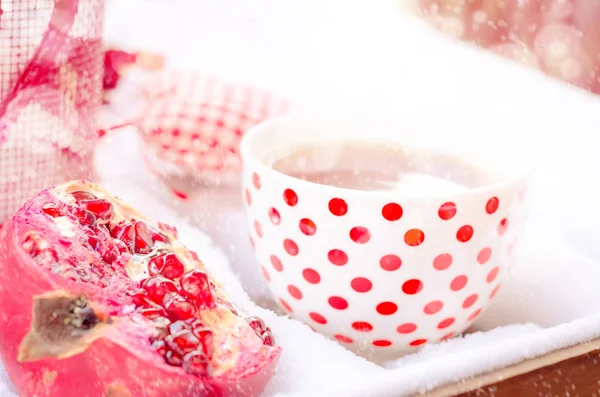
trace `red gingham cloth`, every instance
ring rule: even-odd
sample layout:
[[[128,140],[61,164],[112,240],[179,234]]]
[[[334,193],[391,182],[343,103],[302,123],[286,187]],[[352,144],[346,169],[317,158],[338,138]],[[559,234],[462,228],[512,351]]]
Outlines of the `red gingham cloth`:
[[[220,181],[227,176],[235,178],[240,170],[239,145],[242,136],[249,128],[266,119],[284,114],[296,108],[289,101],[269,91],[255,86],[232,83],[217,76],[198,72],[163,72],[152,75],[144,84],[143,91],[149,103],[138,122],[146,147],[146,153],[155,172],[160,174],[171,173],[203,179],[205,182]]]

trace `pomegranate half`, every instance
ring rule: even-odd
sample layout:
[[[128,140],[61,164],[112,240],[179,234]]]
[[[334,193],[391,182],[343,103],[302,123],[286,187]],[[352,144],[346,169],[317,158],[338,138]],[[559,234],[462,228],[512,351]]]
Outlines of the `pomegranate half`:
[[[260,318],[244,316],[228,301],[221,288],[209,277],[197,255],[178,242],[175,228],[148,219],[99,187],[84,181],[74,181],[45,190],[29,201],[0,230],[0,353],[9,376],[22,396],[98,397],[169,396],[254,396],[262,393],[273,372],[281,349],[275,345],[271,331]]]

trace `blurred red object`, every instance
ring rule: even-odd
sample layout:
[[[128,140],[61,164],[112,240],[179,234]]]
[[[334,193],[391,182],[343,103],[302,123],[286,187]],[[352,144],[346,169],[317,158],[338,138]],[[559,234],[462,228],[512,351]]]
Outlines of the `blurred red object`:
[[[95,113],[101,99],[102,59],[102,47],[101,43],[103,0],[6,0],[1,2],[0,66],[0,223],[7,219],[25,200],[48,186],[73,178],[91,178],[93,149],[95,140]]]
[[[162,56],[145,52],[137,52],[133,53],[117,49],[107,49],[104,53],[104,65],[103,88],[106,92],[116,88],[122,75],[126,72],[129,67],[136,66],[145,70],[153,70],[162,69],[164,65],[164,59]],[[108,102],[107,97],[104,102]]]
[[[425,19],[442,31],[457,38],[475,43],[496,53],[539,69],[555,77],[596,93],[600,93],[600,1],[596,0],[413,0],[418,2],[419,9]]]
[[[146,81],[143,90],[149,104],[137,123],[145,143],[146,159],[150,166],[173,190],[177,197],[185,199],[198,184],[233,184],[239,182],[241,163],[239,155],[239,146],[241,138],[250,127],[266,119],[289,112],[293,107],[289,101],[273,93],[258,87],[230,82],[214,75],[197,72],[164,72],[155,74]]]

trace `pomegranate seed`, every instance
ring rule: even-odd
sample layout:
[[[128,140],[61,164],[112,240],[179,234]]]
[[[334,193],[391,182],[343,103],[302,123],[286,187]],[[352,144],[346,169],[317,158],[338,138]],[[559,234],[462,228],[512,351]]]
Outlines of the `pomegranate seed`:
[[[182,359],[180,355],[173,351],[170,351],[170,350],[165,353],[164,358],[167,364],[171,365],[172,366],[178,366],[178,367],[182,366]]]
[[[130,252],[133,252],[133,224],[126,224],[124,225],[115,227],[111,232],[111,234],[115,238],[121,241],[128,247]]]
[[[153,244],[152,238],[147,226],[144,222],[139,221],[134,223],[134,236],[135,234],[133,252],[140,254],[145,254],[151,251]]]
[[[109,250],[104,253],[102,257],[105,262],[109,264],[113,264],[114,262],[118,257],[118,253],[112,250]]]
[[[94,200],[85,200],[80,203],[82,207],[94,214],[100,223],[106,223],[110,221],[114,215],[114,208],[113,204],[109,201],[105,199],[96,199]]]
[[[261,335],[264,344],[269,346],[273,346],[275,345],[275,341],[274,337],[272,333],[268,331],[266,331]]]
[[[150,274],[153,275],[159,274],[167,278],[172,279],[178,278],[182,276],[184,272],[184,266],[183,264],[176,255],[172,253],[168,253],[154,258],[149,261],[148,267]]]
[[[174,294],[170,294],[164,298],[164,306],[168,314],[170,319],[174,321],[179,320],[186,320],[192,318],[196,313],[196,309],[194,305],[184,299],[180,295]]]
[[[259,335],[260,335],[266,330],[264,321],[258,317],[248,317],[246,320],[252,329]]]
[[[162,340],[159,339],[152,342],[152,346],[157,352],[163,356],[165,356],[168,351],[168,348],[163,340]]]
[[[174,334],[169,336],[165,339],[167,344],[169,348],[182,355],[189,352],[194,351],[199,346],[200,342],[196,336],[189,330],[182,330]]]
[[[150,233],[152,241],[155,242],[160,241],[158,242],[168,243],[169,241],[168,237],[160,230],[158,230],[152,227],[148,226]]]
[[[177,229],[173,226],[159,222],[158,221],[158,225],[159,229],[168,234],[169,234],[175,238],[179,237],[178,236],[178,232]]]
[[[69,212],[78,219],[79,223],[84,226],[89,226],[96,227],[96,217],[90,212],[84,209],[76,207],[70,207]]]
[[[118,252],[114,246],[111,240],[104,239],[100,239],[97,248],[96,246],[96,251],[100,253],[103,259],[106,263],[111,264],[116,260],[118,256]]]
[[[212,308],[216,307],[213,291],[206,273],[199,270],[191,270],[183,275],[180,280],[180,284],[183,292],[188,296],[198,301],[201,307]]]
[[[27,236],[22,244],[22,248],[33,258],[39,255],[48,245],[47,241],[42,237],[34,233]]]
[[[111,236],[114,238],[118,238],[119,234],[119,232],[127,225],[122,222],[121,223],[114,225],[107,224]]]
[[[160,317],[166,317],[166,312],[162,307],[158,307],[155,306],[142,309],[138,312],[141,314],[145,317],[151,320],[154,320]]]
[[[87,241],[90,246],[94,250],[98,248],[99,240],[98,235],[97,237],[96,231],[86,226],[83,230],[87,237]]]
[[[42,207],[42,211],[48,215],[54,218],[58,217],[63,216],[62,212],[58,205],[54,203],[47,203]]]
[[[113,241],[114,245],[117,250],[119,254],[127,253],[131,253],[130,252],[128,248],[122,241],[116,239],[114,240]]]
[[[175,321],[168,326],[168,330],[171,335],[173,335],[179,332],[180,331],[185,330],[189,328],[187,324],[183,321]]]
[[[128,291],[127,290],[126,295],[130,296],[133,304],[137,307],[142,306],[148,306],[148,296],[147,292],[143,289],[139,289],[139,290],[132,291]]]
[[[149,299],[156,303],[161,304],[165,296],[169,293],[177,292],[177,287],[172,281],[162,277],[158,276],[153,276],[148,278],[142,282],[142,286],[148,294]]]
[[[213,374],[212,367],[208,358],[201,353],[197,352],[192,352],[185,355],[183,359],[183,367],[185,371],[193,375],[211,377]]]
[[[198,326],[200,327],[193,328],[192,332],[199,340],[202,347],[203,352],[210,360],[214,353],[214,347],[213,332],[209,328],[202,326]]]
[[[75,199],[77,203],[84,200],[93,200],[97,198],[92,194],[88,192],[82,191],[76,191],[71,193],[71,194]]]

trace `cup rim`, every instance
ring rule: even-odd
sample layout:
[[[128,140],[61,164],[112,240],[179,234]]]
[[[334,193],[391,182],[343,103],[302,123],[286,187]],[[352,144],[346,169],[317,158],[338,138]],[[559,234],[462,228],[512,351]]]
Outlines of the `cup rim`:
[[[428,193],[421,195],[407,194],[400,190],[363,190],[326,185],[300,179],[276,170],[263,163],[252,153],[251,144],[256,137],[273,127],[291,120],[318,120],[322,117],[316,117],[311,113],[294,113],[268,119],[253,126],[243,135],[240,144],[240,152],[243,168],[246,168],[247,164],[252,163],[252,169],[261,173],[275,175],[282,180],[314,190],[319,190],[323,192],[328,192],[336,197],[340,196],[344,193],[362,197],[379,198],[392,197],[396,200],[401,200],[405,202],[411,202],[433,199],[447,198],[449,200],[469,197],[475,195],[492,195],[497,192],[519,184],[528,184],[532,178],[536,170],[534,166],[523,167],[523,171],[516,173],[511,177],[502,178],[496,182],[455,192]]]

